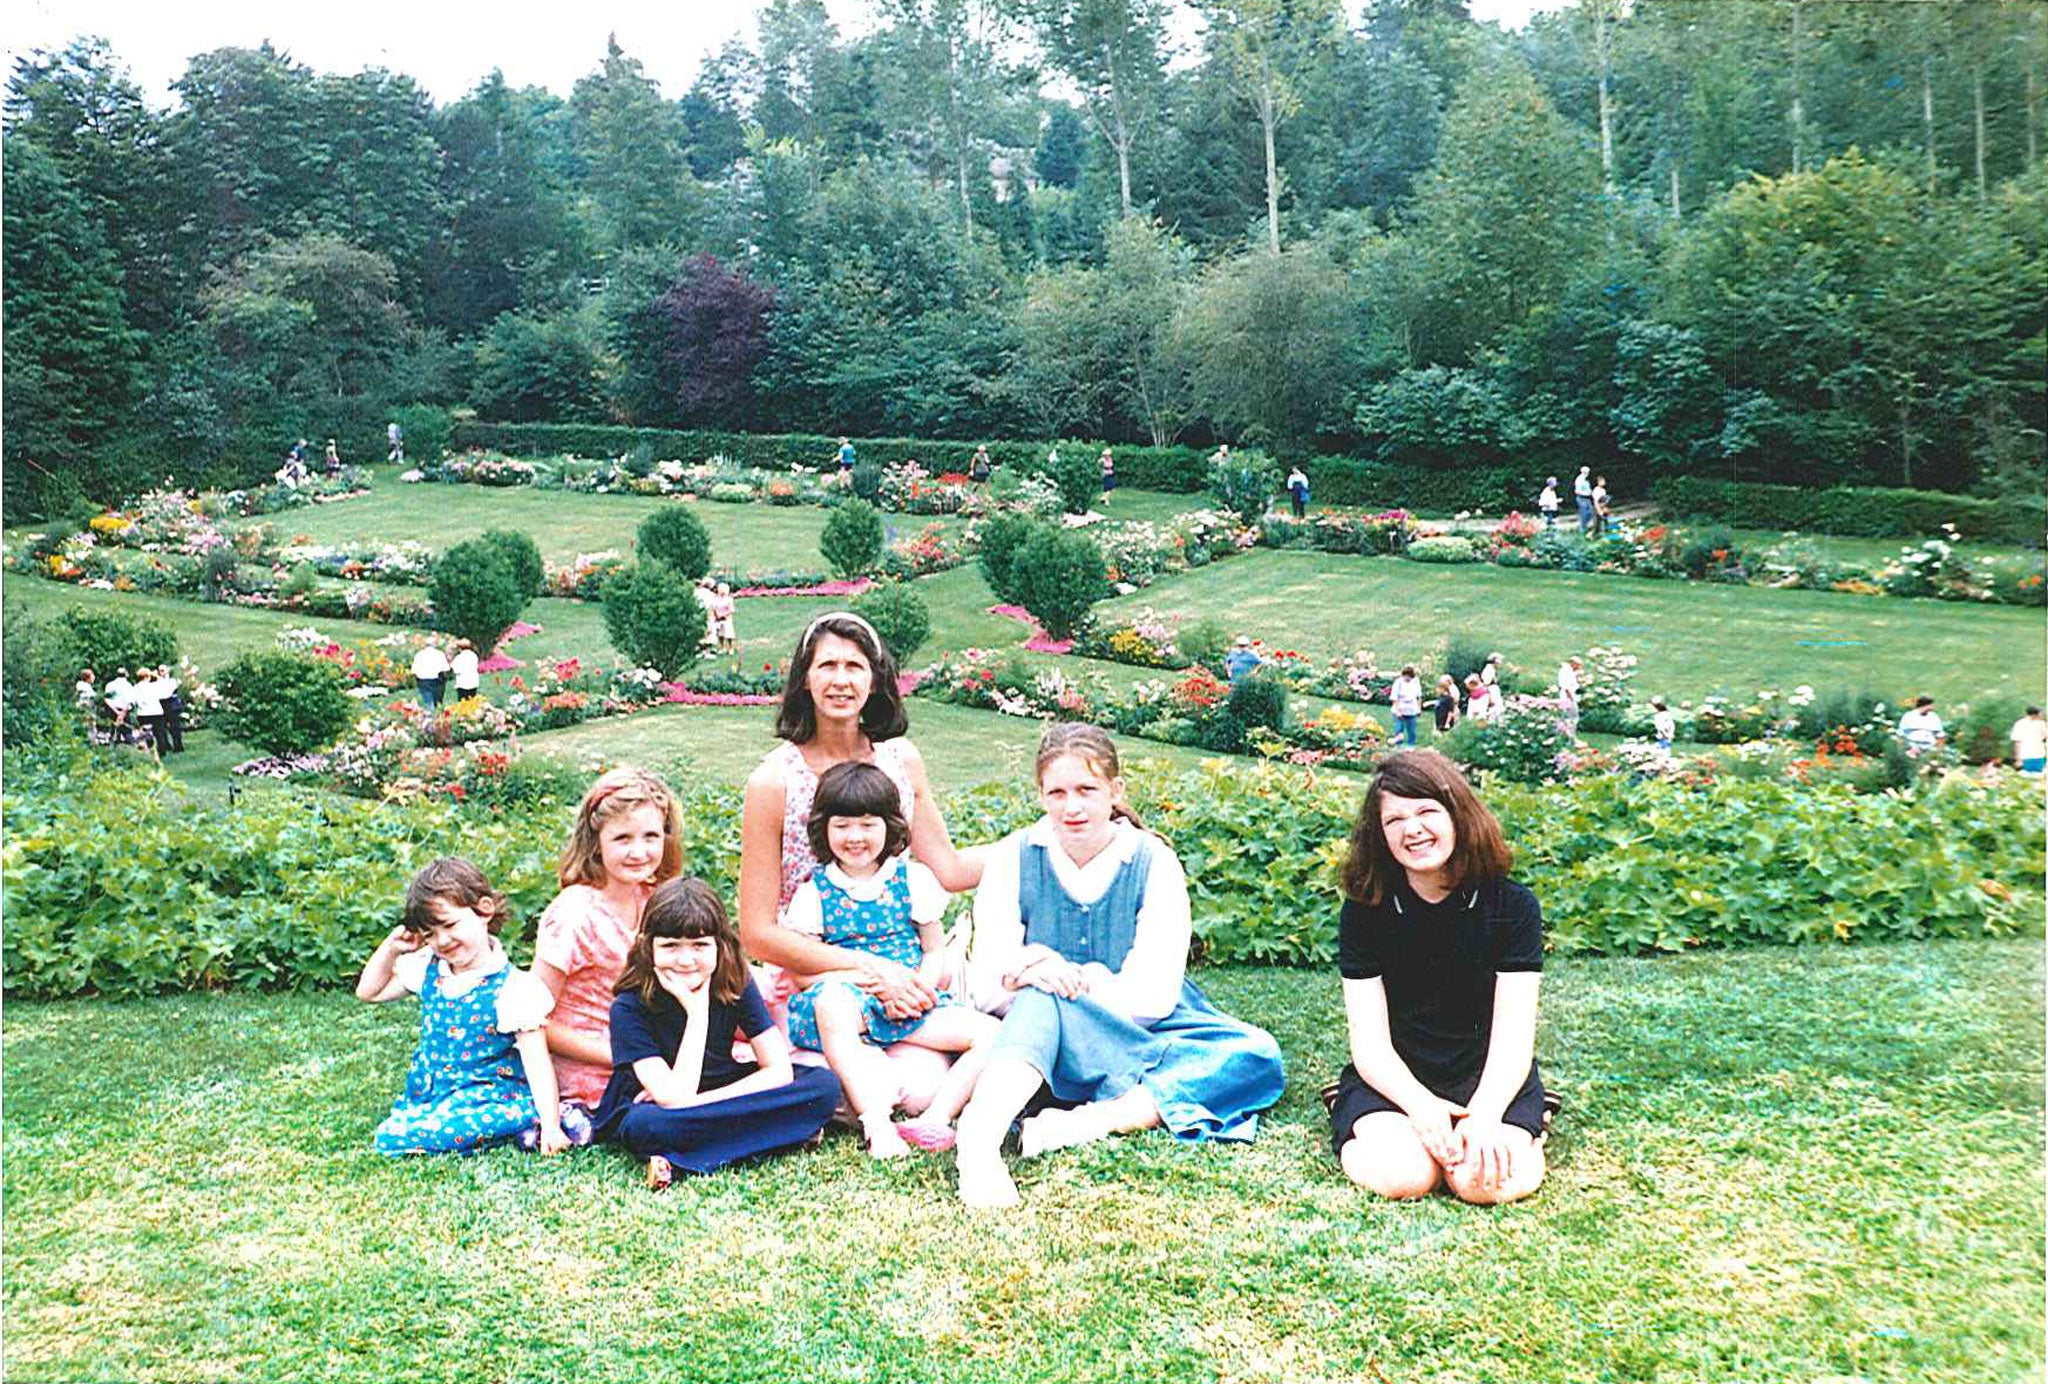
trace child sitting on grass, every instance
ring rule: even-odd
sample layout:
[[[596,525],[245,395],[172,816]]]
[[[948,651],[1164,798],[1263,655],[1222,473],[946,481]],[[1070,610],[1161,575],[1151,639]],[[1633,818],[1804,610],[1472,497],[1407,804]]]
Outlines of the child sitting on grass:
[[[403,1092],[374,1134],[375,1149],[384,1154],[474,1152],[497,1143],[528,1139],[549,1155],[573,1142],[562,1126],[553,1066],[546,1047],[545,1025],[554,1002],[545,985],[510,964],[497,938],[507,904],[471,862],[443,857],[424,867],[407,887],[402,921],[373,952],[355,989],[360,1000],[377,1004],[415,993],[421,1000],[420,1039]]]
[[[827,770],[819,779],[808,828],[813,853],[824,864],[794,894],[786,916],[789,927],[820,935],[825,943],[871,955],[880,964],[909,968],[939,1002],[921,1014],[891,1019],[881,1000],[860,988],[865,972],[843,971],[803,977],[806,987],[790,1001],[788,1023],[793,1043],[822,1052],[842,1084],[873,1156],[883,1158],[952,1147],[954,1121],[970,1096],[1000,1022],[953,999],[943,991],[945,960],[942,921],[948,896],[931,872],[905,855],[910,834],[897,787],[880,768],[854,760]],[[891,1123],[902,1093],[882,1048],[901,1042],[962,1056],[951,1066],[923,1113],[917,1119]]]

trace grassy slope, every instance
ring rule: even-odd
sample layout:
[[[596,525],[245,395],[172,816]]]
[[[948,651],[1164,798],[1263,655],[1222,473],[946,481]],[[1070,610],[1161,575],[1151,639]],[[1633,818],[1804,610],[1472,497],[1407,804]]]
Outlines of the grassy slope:
[[[1638,688],[1693,700],[1718,687],[1745,692],[1758,686],[1874,689],[1896,701],[1923,690],[1950,702],[1983,695],[2040,696],[2048,631],[2038,610],[1496,568],[1482,565],[1444,566],[1293,551],[1256,551],[1106,604],[1103,614],[1129,614],[1143,608],[1218,616],[1265,641],[1324,656],[1369,646],[1382,663],[1422,658],[1452,633],[1493,643],[1514,662],[1548,672],[1565,655],[1596,644],[1617,644],[1640,657]]]
[[[1273,1029],[1289,1059],[1290,1091],[1252,1148],[1179,1147],[1155,1134],[1020,1165],[1027,1206],[1009,1221],[966,1216],[952,1208],[948,1159],[880,1170],[838,1134],[821,1151],[724,1173],[653,1198],[615,1153],[387,1163],[368,1152],[368,1132],[401,1082],[415,1018],[409,1006],[363,1007],[342,996],[189,996],[135,1004],[14,1005],[6,1012],[5,1321],[11,1375],[146,1380],[676,1378],[783,1380],[1286,1379],[1975,1381],[2038,1378],[2043,1345],[2041,951],[2037,940],[1557,962],[1548,981],[1541,1054],[1568,1103],[1543,1193],[1504,1211],[1367,1202],[1336,1176],[1313,1092],[1340,1057],[1341,1011],[1331,976],[1230,970],[1202,976],[1223,1005]]]

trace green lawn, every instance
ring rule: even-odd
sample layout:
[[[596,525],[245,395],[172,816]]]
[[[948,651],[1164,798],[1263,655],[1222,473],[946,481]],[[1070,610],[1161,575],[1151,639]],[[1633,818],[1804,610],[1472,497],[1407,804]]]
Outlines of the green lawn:
[[[1838,1380],[1968,1382],[2042,1377],[2042,950],[2039,940],[1701,954],[1645,961],[1557,961],[1547,979],[1540,1055],[1569,1104],[1552,1144],[1550,1183],[1528,1204],[1497,1210],[1368,1201],[1337,1176],[1314,1093],[1341,1057],[1341,1007],[1333,975],[1233,969],[1200,977],[1223,1006],[1275,1031],[1287,1056],[1290,1088],[1253,1147],[1189,1147],[1154,1133],[1019,1165],[1026,1207],[1006,1218],[955,1210],[948,1157],[878,1169],[841,1133],[819,1150],[645,1193],[630,1162],[610,1151],[390,1162],[369,1152],[369,1132],[400,1085],[417,1020],[409,1005],[366,1007],[338,994],[8,1005],[5,1022],[5,1324],[10,1378],[62,1380],[935,1380]]]
[[[1298,551],[1253,551],[1098,607],[1105,617],[1145,609],[1222,617],[1236,631],[1320,657],[1371,647],[1383,668],[1412,658],[1425,662],[1448,636],[1460,634],[1497,646],[1509,660],[1548,675],[1565,655],[1598,644],[1617,644],[1640,657],[1637,689],[1693,701],[1719,687],[1743,693],[1759,686],[1873,689],[1897,702],[1923,691],[1949,702],[1983,696],[2040,697],[2048,654],[2048,624],[2039,610],[1498,568],[1485,565],[1444,566]]]

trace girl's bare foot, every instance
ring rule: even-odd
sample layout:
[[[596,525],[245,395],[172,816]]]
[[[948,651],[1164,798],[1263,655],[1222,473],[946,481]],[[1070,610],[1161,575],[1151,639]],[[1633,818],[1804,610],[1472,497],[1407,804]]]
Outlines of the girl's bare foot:
[[[861,1124],[870,1155],[877,1159],[890,1159],[910,1156],[914,1151],[899,1132],[886,1112],[863,1117]]]
[[[961,1158],[957,1164],[959,1193],[962,1203],[970,1208],[998,1210],[1014,1208],[1021,1204],[1020,1194],[999,1153]]]

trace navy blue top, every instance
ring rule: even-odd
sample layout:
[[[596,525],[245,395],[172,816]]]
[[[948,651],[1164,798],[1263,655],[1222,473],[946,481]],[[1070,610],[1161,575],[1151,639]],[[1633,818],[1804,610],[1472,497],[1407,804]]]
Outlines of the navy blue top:
[[[610,1010],[610,1037],[614,1070],[592,1120],[602,1134],[636,1100],[643,1088],[632,1063],[649,1056],[674,1063],[689,1021],[678,1001],[658,988],[651,1004],[643,1001],[637,990],[616,995]],[[739,1000],[729,1004],[712,996],[707,1013],[708,1030],[698,1090],[709,1091],[732,1084],[756,1070],[754,1064],[737,1061],[731,1056],[736,1034],[751,1039],[772,1026],[772,1019],[754,982],[750,978]]]
[[[1418,1079],[1431,1087],[1464,1079],[1482,1071],[1490,1038],[1496,975],[1505,972],[1541,972],[1543,965],[1542,915],[1537,899],[1526,887],[1508,880],[1456,889],[1439,902],[1421,900],[1404,880],[1377,906],[1346,899],[1342,909],[1339,937],[1339,970],[1344,979],[1383,979],[1392,1045]]]

